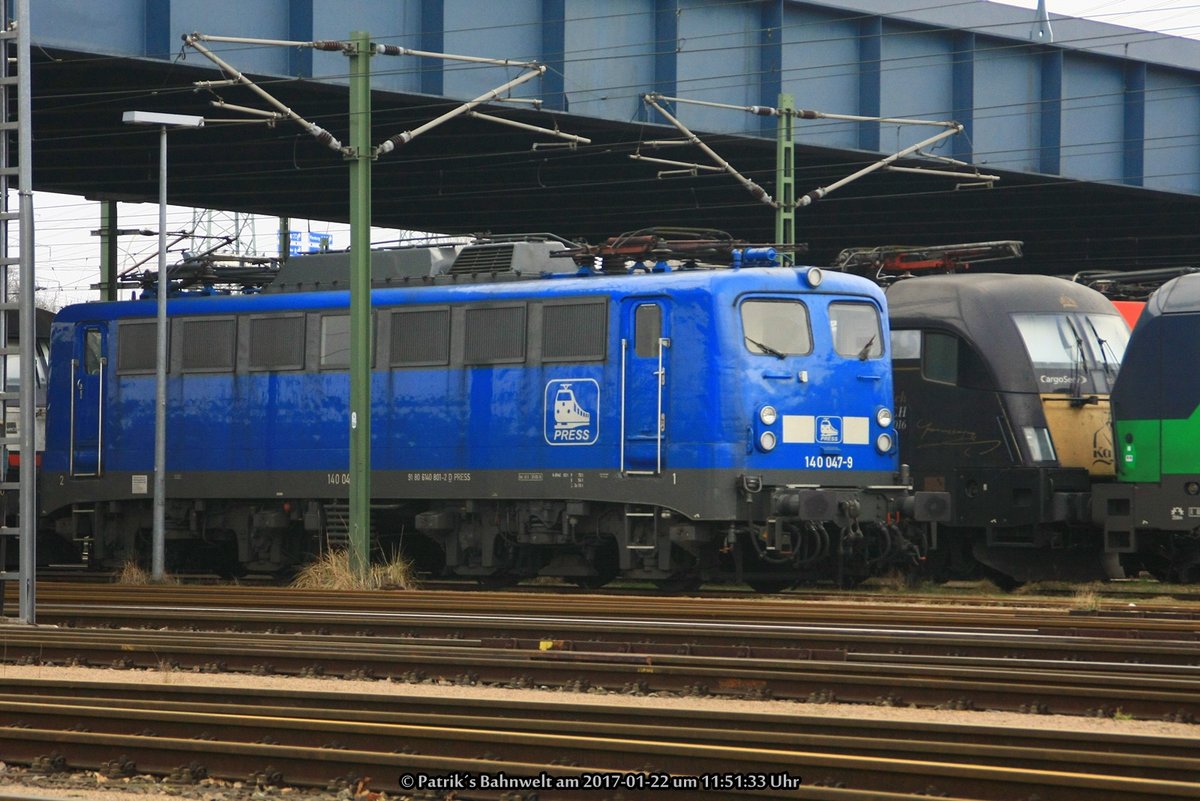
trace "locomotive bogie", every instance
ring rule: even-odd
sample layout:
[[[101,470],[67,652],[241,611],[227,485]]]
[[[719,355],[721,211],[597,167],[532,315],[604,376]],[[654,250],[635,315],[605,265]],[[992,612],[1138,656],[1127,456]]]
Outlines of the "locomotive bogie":
[[[305,516],[298,513],[291,502],[265,501],[254,503],[173,499],[166,503],[164,536],[167,565],[171,570],[225,574],[285,572],[317,550],[316,532],[306,527]],[[86,547],[88,562],[96,568],[117,569],[130,562],[147,566],[152,525],[152,506],[147,501],[109,501],[74,506],[71,514],[57,517],[55,523],[57,536]]]

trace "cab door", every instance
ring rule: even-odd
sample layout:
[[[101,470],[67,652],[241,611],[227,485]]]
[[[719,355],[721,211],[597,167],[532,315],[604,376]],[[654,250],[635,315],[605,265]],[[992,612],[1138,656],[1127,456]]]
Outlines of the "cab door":
[[[83,322],[76,326],[73,356],[71,364],[71,452],[70,472],[73,477],[101,476],[103,469],[102,457],[103,441],[103,412],[105,375],[108,362],[108,334],[106,324],[97,322]]]
[[[622,311],[621,471],[633,475],[657,475],[662,472],[665,460],[666,408],[670,340],[669,333],[669,307],[667,299],[659,297],[625,299]]]

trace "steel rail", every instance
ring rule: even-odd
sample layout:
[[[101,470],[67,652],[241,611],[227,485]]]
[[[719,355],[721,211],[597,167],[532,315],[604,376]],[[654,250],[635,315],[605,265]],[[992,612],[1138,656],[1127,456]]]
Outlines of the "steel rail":
[[[664,692],[884,704],[1040,711],[1194,720],[1200,716],[1200,670],[1179,666],[1138,665],[1118,673],[1103,664],[1022,665],[1021,660],[1005,660],[985,666],[944,662],[916,664],[908,657],[890,661],[887,654],[855,661],[739,658],[627,653],[592,653],[545,649],[490,648],[480,641],[435,641],[423,644],[400,638],[349,638],[197,633],[68,630],[4,631],[3,658],[49,664],[106,664],[127,667],[275,673],[294,675],[319,674],[412,681],[433,677],[450,682],[562,687],[583,684],[614,691]]]
[[[508,647],[521,647],[524,641],[561,641],[563,649],[652,653],[734,654],[780,658],[799,652],[826,651],[1044,659],[1068,658],[1095,661],[1193,665],[1200,659],[1193,641],[1200,641],[1200,635],[1120,629],[1107,638],[1103,629],[1002,629],[987,631],[908,628],[839,627],[797,623],[768,624],[571,618],[564,616],[486,615],[394,612],[356,613],[242,608],[164,607],[109,605],[68,606],[42,603],[39,611],[42,622],[70,627],[179,628],[301,634],[362,633],[413,638],[462,637],[508,643]]]
[[[111,703],[102,705],[0,702],[0,722],[20,720],[20,728],[0,729],[7,758],[26,758],[50,744],[71,767],[106,768],[119,753],[124,771],[178,772],[183,764],[226,779],[270,775],[269,781],[317,785],[371,771],[373,788],[392,792],[407,789],[399,782],[406,771],[493,773],[503,770],[514,774],[616,772],[674,777],[784,775],[855,789],[947,793],[963,798],[1002,799],[1039,794],[1059,799],[1200,798],[1200,784],[1192,781],[1200,770],[1200,760],[1174,757],[1128,756],[1081,752],[1049,754],[1042,750],[984,746],[950,748],[961,762],[930,754],[931,748],[894,740],[866,749],[883,755],[863,755],[864,744],[856,738],[825,742],[813,751],[814,738],[736,732],[737,746],[718,733],[708,742],[692,733],[691,739],[622,730],[582,733],[526,731],[494,719],[463,726],[345,721],[336,709],[321,717],[310,709],[297,716],[115,708]],[[691,798],[747,795],[745,787],[723,784],[718,787],[685,786]],[[616,784],[626,798],[653,797],[663,789]],[[812,797],[785,789],[770,794],[777,798]],[[571,795],[551,788],[538,797],[559,798]]]
[[[626,740],[672,741],[763,748],[793,747],[822,751],[979,764],[1035,767],[1039,770],[1060,770],[1193,781],[1200,776],[1200,763],[1192,737],[1091,733],[1069,730],[1012,729],[988,725],[907,722],[726,711],[716,713],[664,707],[638,711],[628,707],[518,701],[472,700],[467,708],[460,699],[409,695],[382,700],[376,694],[349,702],[338,692],[327,698],[308,692],[237,691],[219,700],[168,700],[174,698],[194,698],[192,692],[166,693],[165,698],[145,699],[141,682],[104,689],[72,685],[75,692],[54,694],[54,688],[37,683],[25,683],[23,693],[0,693],[1,713],[64,729],[98,717],[89,730],[119,730],[121,724],[94,710],[118,708],[142,721],[154,721],[156,735],[178,736],[194,721],[209,721],[205,716],[236,718],[298,718],[302,721],[334,722],[348,729],[337,741],[344,747],[355,746],[355,737],[374,737],[372,729],[352,729],[355,724],[370,723],[547,734],[594,735]]]
[[[645,596],[537,594],[512,592],[467,593],[451,591],[360,592],[324,592],[265,587],[161,586],[132,587],[121,585],[74,584],[53,582],[43,586],[41,600],[50,603],[204,606],[246,606],[357,611],[547,612],[614,616],[782,622],[791,621],[818,622],[849,621],[859,624],[868,623],[961,627],[968,618],[973,626],[1018,627],[1046,626],[1111,629],[1129,628],[1134,620],[1141,631],[1200,632],[1200,609],[1172,608],[1154,612],[1139,608],[1091,612],[988,606],[959,606],[924,602],[888,603],[865,598],[863,602],[806,601],[801,594],[785,600],[754,598],[686,598]]]

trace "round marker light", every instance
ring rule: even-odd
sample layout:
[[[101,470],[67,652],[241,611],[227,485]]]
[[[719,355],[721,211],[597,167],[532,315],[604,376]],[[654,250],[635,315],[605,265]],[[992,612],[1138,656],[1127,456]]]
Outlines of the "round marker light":
[[[811,287],[815,288],[819,287],[823,279],[823,273],[821,269],[817,267],[810,267],[806,272],[806,278],[807,282]]]
[[[884,453],[890,452],[894,444],[892,436],[886,432],[878,434],[876,441],[876,447],[879,452]]]
[[[891,411],[885,407],[878,410],[876,416],[876,421],[879,426],[885,428],[890,427],[893,422],[893,415]]]
[[[760,434],[759,442],[761,449],[768,452],[773,450],[776,446],[777,442],[776,436],[773,432],[767,431]]]
[[[760,420],[763,424],[769,426],[774,424],[778,419],[777,410],[772,406],[769,405],[762,407],[759,414]]]

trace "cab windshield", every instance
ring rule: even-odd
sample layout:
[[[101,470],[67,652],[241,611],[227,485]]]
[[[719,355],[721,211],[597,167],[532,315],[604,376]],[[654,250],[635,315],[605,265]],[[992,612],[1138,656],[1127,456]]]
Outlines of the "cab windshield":
[[[752,353],[769,355],[781,359],[791,355],[806,355],[812,352],[812,339],[807,307],[800,301],[769,299],[751,299],[741,303],[741,314],[745,347]]]
[[[1118,314],[1104,314],[1069,312],[1056,312],[1041,314],[1013,314],[1012,318],[1020,333],[1033,366],[1040,392],[1060,392],[1075,395],[1111,392],[1129,337],[1128,327]]]

